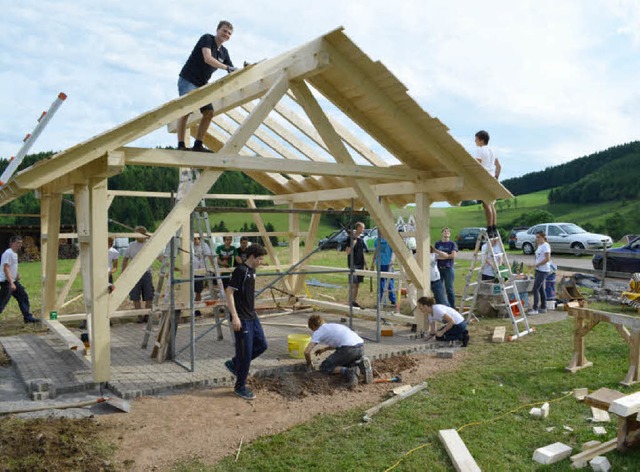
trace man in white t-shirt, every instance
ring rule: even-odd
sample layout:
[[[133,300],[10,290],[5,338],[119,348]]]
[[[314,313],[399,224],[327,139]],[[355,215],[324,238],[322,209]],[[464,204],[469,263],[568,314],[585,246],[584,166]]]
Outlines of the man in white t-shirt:
[[[357,363],[365,376],[365,383],[373,383],[373,376],[370,360],[364,354],[364,341],[359,335],[346,326],[336,323],[328,323],[319,315],[311,315],[308,321],[308,327],[313,331],[310,343],[308,344],[304,354],[308,366],[312,367],[311,353],[319,343],[326,346],[315,351],[316,356],[330,350],[336,350],[320,364],[320,371],[327,374],[340,374],[346,378],[350,388],[356,387],[358,383]]]
[[[417,306],[420,312],[427,316],[427,320],[430,327],[430,334],[436,337],[436,340],[445,341],[452,341],[457,340],[461,341],[463,348],[467,346],[470,338],[464,317],[454,309],[445,305],[437,304],[433,297],[422,297],[417,300]],[[442,323],[440,327],[436,330],[436,322]]]
[[[108,236],[108,247],[109,245],[108,254],[108,268],[109,284],[113,284],[113,274],[117,271],[118,267],[119,259],[120,256],[118,250],[113,247],[114,241],[114,237]]]
[[[41,321],[31,314],[29,298],[25,289],[19,281],[20,277],[18,270],[18,252],[22,246],[22,238],[18,236],[11,236],[9,247],[2,255],[0,261],[0,313],[2,313],[7,305],[12,295],[17,301],[25,323],[35,323]]]
[[[488,131],[480,130],[475,135],[475,142],[477,146],[474,157],[491,175],[498,179],[501,171],[501,164],[491,148],[488,145],[490,137]],[[487,202],[482,201],[482,203],[485,214],[487,225],[488,237],[498,237],[497,226],[496,228],[497,217],[495,205],[495,201]]]
[[[534,296],[533,308],[526,314],[533,315],[546,312],[546,301],[545,282],[550,273],[551,251],[550,245],[548,244],[545,232],[541,231],[536,233],[536,238],[537,248],[535,252],[535,277],[533,290]]]
[[[212,251],[208,244],[200,239],[200,235],[194,235],[194,241],[193,266],[195,274],[194,279],[195,302],[201,301],[201,294],[204,288],[204,280],[211,272],[214,265]],[[200,310],[195,310],[195,316],[201,316]]]

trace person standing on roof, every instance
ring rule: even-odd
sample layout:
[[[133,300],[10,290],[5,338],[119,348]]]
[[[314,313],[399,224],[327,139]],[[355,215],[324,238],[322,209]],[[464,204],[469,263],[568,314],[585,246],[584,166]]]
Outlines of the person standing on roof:
[[[488,131],[480,130],[475,135],[475,142],[477,147],[475,151],[475,158],[495,179],[499,178],[501,170],[501,165],[492,148],[488,146],[490,137]],[[481,201],[485,213],[488,237],[493,238],[498,237],[497,226],[497,215],[495,205],[495,201],[487,202]]]
[[[231,23],[223,20],[219,22],[215,35],[205,34],[197,42],[179,75],[178,84],[179,95],[181,96],[207,84],[214,71],[219,68],[230,73],[236,70],[227,50],[222,44],[230,39],[233,32],[233,27]],[[203,139],[212,120],[214,111],[213,107],[211,103],[200,108],[202,117],[196,133],[196,140],[191,150],[201,152],[211,152],[203,146]],[[186,128],[189,114],[178,120],[177,130],[178,140],[178,150],[187,150],[185,144]]]

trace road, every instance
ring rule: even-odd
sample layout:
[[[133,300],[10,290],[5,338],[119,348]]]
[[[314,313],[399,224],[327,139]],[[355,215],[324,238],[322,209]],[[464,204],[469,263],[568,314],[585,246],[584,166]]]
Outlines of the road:
[[[552,255],[552,262],[559,266],[573,267],[577,270],[589,269],[594,270],[591,262],[592,256],[588,255],[578,257],[567,255]],[[533,267],[535,259],[533,255],[526,255],[519,251],[517,252],[510,252],[506,254],[511,264],[515,261],[524,262],[525,266]],[[473,256],[473,250],[463,250],[459,252],[457,257],[463,260],[471,260]]]

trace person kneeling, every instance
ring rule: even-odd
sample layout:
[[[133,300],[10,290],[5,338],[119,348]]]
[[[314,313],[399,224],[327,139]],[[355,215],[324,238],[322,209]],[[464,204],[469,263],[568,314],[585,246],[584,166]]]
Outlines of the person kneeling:
[[[463,348],[467,346],[469,341],[469,335],[464,317],[454,309],[445,305],[436,304],[433,297],[422,297],[417,301],[419,310],[428,317],[428,321],[430,328],[430,334],[436,336],[436,340],[445,341],[461,340]],[[436,330],[436,321],[442,323],[442,326]]]
[[[314,351],[316,356],[330,350],[336,350],[320,364],[320,371],[327,374],[341,374],[347,381],[348,386],[353,389],[358,383],[358,374],[356,364],[360,365],[360,369],[365,375],[365,383],[373,382],[373,377],[370,360],[364,356],[364,341],[359,335],[344,325],[336,323],[328,323],[319,315],[311,315],[308,321],[308,327],[313,331],[310,343],[306,347],[304,355],[308,366],[312,367],[311,354],[318,344],[327,345]]]

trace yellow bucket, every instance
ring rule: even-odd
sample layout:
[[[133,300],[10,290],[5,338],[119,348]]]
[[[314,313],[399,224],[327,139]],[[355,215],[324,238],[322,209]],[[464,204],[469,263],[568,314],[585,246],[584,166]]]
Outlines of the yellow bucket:
[[[288,347],[289,357],[299,359],[304,358],[304,352],[311,339],[311,336],[302,334],[288,334]]]

